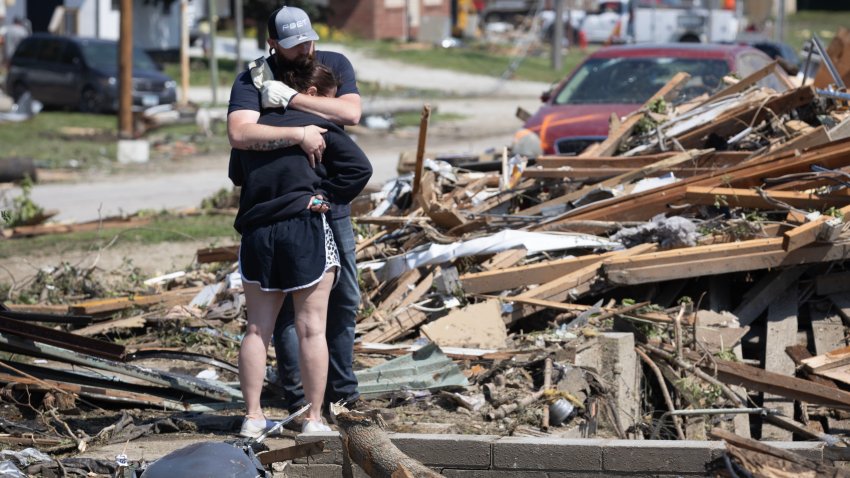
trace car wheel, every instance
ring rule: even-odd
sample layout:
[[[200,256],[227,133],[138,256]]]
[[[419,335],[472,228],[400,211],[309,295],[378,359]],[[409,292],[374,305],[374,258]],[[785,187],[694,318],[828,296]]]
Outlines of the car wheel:
[[[89,86],[83,89],[80,100],[79,109],[81,112],[90,113],[97,113],[101,112],[101,101],[99,96],[95,90]]]

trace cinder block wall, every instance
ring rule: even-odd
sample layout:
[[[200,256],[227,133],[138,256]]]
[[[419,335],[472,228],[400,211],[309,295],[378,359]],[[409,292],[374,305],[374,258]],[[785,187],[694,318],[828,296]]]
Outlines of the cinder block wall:
[[[391,434],[390,438],[399,449],[435,470],[451,478],[547,478],[553,476],[561,478],[630,476],[642,477],[705,476],[705,464],[722,454],[725,444],[715,441],[675,441],[530,438],[464,435]],[[320,456],[295,460],[286,470],[286,477],[342,477],[344,467],[351,467],[354,478],[368,476],[356,465],[350,464],[343,451],[339,433],[300,435],[296,441],[300,443],[326,439],[325,452]],[[816,442],[783,442],[770,444],[802,455],[817,462],[823,462],[823,444]]]

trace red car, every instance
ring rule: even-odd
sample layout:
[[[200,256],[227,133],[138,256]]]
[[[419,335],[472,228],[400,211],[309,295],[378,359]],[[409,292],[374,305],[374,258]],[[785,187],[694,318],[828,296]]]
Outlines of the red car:
[[[759,50],[743,45],[728,45],[679,43],[679,44],[615,46],[599,49],[588,57],[568,76],[551,90],[542,95],[543,105],[514,136],[513,152],[533,158],[541,154],[578,154],[591,144],[604,140],[608,133],[610,117],[612,113],[622,117],[636,110],[671,79],[677,72],[686,71],[692,76],[680,91],[679,102],[719,89],[722,77],[733,71],[740,77],[745,77],[771,62],[771,58]],[[781,89],[773,77],[769,76],[765,85]]]

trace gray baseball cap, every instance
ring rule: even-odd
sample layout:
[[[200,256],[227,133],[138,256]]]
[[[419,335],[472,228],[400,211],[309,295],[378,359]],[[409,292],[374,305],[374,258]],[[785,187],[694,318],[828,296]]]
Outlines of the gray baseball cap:
[[[302,9],[290,6],[284,6],[272,13],[268,21],[268,30],[269,38],[276,40],[279,45],[286,50],[308,41],[315,41],[319,40],[318,34],[313,30],[310,19]]]

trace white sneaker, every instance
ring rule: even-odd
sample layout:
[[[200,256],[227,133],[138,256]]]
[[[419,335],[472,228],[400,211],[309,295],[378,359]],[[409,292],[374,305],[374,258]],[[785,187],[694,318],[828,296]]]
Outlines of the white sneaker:
[[[246,418],[243,421],[240,432],[240,436],[247,438],[257,438],[267,430],[273,427],[277,423],[268,419],[256,418]],[[277,432],[272,434],[273,435],[280,434],[279,429]]]
[[[305,420],[302,427],[302,433],[321,433],[330,432],[333,430],[320,420]]]

